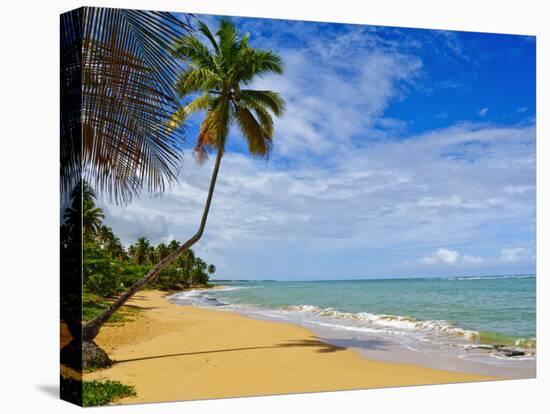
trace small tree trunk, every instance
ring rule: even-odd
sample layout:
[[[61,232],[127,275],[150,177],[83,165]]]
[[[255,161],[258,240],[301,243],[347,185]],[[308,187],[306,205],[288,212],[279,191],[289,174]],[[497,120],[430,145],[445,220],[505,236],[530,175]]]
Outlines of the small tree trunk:
[[[207,198],[199,228],[193,237],[184,243],[177,249],[158,263],[141,279],[137,281],[125,292],[116,299],[102,314],[91,320],[83,325],[82,338],[84,342],[92,342],[99,332],[104,323],[139,290],[148,283],[156,278],[158,274],[178,258],[184,252],[196,243],[201,237],[204,231],[208,215],[216,182],[221,160],[223,153],[223,149],[218,149],[214,169],[212,174]]]

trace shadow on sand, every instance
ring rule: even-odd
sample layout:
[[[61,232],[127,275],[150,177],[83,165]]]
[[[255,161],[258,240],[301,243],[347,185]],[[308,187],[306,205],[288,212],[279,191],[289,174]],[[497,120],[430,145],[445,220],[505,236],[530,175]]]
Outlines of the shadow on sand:
[[[343,339],[334,339],[322,338],[322,340],[344,348],[353,348],[371,350],[378,350],[383,351],[387,350],[386,345],[389,343],[387,341],[376,339],[359,339],[355,338]]]
[[[319,348],[314,352],[323,353],[330,353],[345,350],[346,348],[342,346],[335,345],[320,341],[316,339],[312,339],[310,340],[305,340],[287,341],[287,342],[271,346],[265,346],[247,347],[224,349],[192,352],[162,355],[141,357],[123,360],[114,361],[114,364],[119,364],[154,359],[197,355],[206,354],[220,353],[244,351],[248,350],[265,349],[297,348],[306,347],[312,347]]]

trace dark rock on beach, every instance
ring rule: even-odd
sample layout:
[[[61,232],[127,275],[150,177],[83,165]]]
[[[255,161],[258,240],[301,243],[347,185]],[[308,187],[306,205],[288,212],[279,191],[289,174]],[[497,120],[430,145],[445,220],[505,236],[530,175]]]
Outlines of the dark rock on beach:
[[[525,351],[517,349],[508,348],[503,345],[489,345],[482,344],[478,345],[472,346],[466,349],[471,350],[482,350],[490,352],[493,351],[496,356],[507,357],[524,356],[526,355]]]
[[[510,357],[519,356],[524,356],[525,354],[525,352],[520,350],[504,348],[502,348],[498,350],[498,354],[502,356]]]

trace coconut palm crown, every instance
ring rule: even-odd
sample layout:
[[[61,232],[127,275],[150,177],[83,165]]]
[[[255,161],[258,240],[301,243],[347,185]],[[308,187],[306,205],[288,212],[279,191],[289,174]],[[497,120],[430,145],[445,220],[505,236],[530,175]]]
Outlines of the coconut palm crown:
[[[174,113],[168,122],[168,128],[176,128],[182,125],[191,114],[206,110],[206,115],[200,127],[194,152],[200,162],[206,158],[208,148],[215,148],[220,154],[224,152],[227,138],[232,123],[236,122],[248,145],[250,153],[256,156],[266,157],[271,149],[274,130],[272,114],[279,117],[284,109],[284,101],[278,93],[273,91],[248,89],[247,87],[255,78],[268,74],[281,74],[283,70],[282,59],[272,51],[253,48],[249,46],[249,35],[239,36],[235,26],[227,20],[222,20],[215,37],[206,24],[199,22],[198,32],[206,38],[206,45],[194,34],[184,36],[177,41],[173,49],[174,55],[184,60],[188,64],[177,80],[177,92],[181,98],[195,98]]]

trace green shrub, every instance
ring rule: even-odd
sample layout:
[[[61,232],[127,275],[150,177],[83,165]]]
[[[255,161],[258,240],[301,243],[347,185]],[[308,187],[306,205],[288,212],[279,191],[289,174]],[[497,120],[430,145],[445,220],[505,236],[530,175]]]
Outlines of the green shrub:
[[[106,310],[110,303],[100,297],[96,294],[88,292],[84,292],[83,295],[83,304],[82,313],[83,321],[88,321],[103,313]],[[112,315],[108,322],[113,323],[120,322],[124,322],[128,320],[132,313],[138,312],[139,310],[135,308],[123,307]]]
[[[83,406],[87,407],[90,406],[101,406],[124,397],[135,396],[136,394],[133,386],[126,385],[116,381],[110,381],[100,382],[95,380],[93,381],[83,381]]]
[[[117,293],[120,289],[120,286],[117,281],[115,275],[107,275],[100,273],[95,273],[88,277],[85,283],[85,287],[90,290],[98,294],[106,297],[110,297]]]
[[[82,382],[74,379],[61,376],[60,391],[62,398],[77,404],[81,404],[86,407],[95,406],[102,406],[122,398],[136,395],[134,387],[123,384],[117,381],[110,381],[100,382],[95,380]]]

